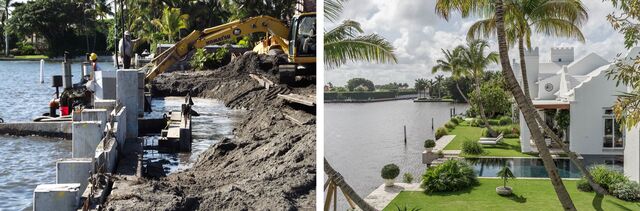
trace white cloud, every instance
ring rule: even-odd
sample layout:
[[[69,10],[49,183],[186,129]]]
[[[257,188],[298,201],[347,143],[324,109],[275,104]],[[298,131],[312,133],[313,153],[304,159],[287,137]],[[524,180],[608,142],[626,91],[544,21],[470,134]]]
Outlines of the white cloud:
[[[432,77],[431,68],[442,55],[440,48],[448,49],[465,43],[467,29],[478,19],[453,17],[448,22],[436,16],[434,10],[434,1],[375,0],[351,0],[346,3],[341,18],[355,20],[361,23],[366,33],[376,33],[381,35],[391,42],[396,49],[399,64],[376,64],[350,63],[336,70],[327,70],[325,80],[336,85],[344,85],[348,79],[355,77],[362,77],[370,79],[377,84],[382,84],[390,82],[404,82],[412,84],[415,79]],[[613,59],[616,54],[625,51],[623,44],[623,36],[611,28],[605,16],[614,10],[609,2],[595,1],[584,1],[589,13],[589,21],[581,28],[586,38],[586,43],[581,43],[575,40],[554,38],[538,35],[532,36],[532,45],[540,47],[542,60],[549,58],[549,48],[555,46],[570,46],[575,48],[575,57],[579,58],[593,51],[609,60]],[[497,50],[496,41],[490,40],[491,50]],[[511,50],[512,60],[517,54],[516,50]],[[335,23],[327,23],[329,28],[335,26]],[[490,69],[498,68],[495,66]]]

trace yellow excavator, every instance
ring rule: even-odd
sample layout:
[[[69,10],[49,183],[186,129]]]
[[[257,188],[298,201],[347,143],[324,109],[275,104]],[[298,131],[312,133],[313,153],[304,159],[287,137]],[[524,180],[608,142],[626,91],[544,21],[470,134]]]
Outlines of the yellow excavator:
[[[290,85],[295,83],[297,79],[308,77],[315,79],[316,72],[315,68],[316,58],[316,12],[297,14],[292,20],[289,27],[281,20],[268,16],[258,16],[235,21],[215,27],[208,28],[202,31],[194,31],[170,48],[153,58],[150,63],[154,65],[145,75],[145,83],[149,83],[158,75],[164,72],[175,63],[181,60],[193,49],[203,48],[207,45],[215,44],[230,40],[235,40],[236,38],[256,33],[265,33],[266,37],[254,47],[253,51],[263,54],[287,54],[289,63],[278,65],[279,81],[280,84],[286,84]]]

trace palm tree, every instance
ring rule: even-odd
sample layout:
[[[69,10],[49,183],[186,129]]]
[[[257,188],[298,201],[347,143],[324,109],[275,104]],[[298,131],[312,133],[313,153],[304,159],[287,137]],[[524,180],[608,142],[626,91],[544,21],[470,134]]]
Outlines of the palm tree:
[[[444,81],[444,76],[442,75],[438,75],[435,77],[438,93],[438,98],[441,98],[442,88],[443,90],[442,86],[442,82]]]
[[[461,89],[458,82],[461,77],[464,77],[463,70],[459,60],[460,49],[454,48],[456,49],[450,50],[440,49],[444,55],[444,59],[437,59],[436,64],[432,69],[432,73],[437,73],[438,71],[449,72],[451,73],[451,76],[455,83],[457,89],[460,94],[466,102],[470,102],[463,91]]]
[[[358,22],[351,20],[345,20],[339,25],[325,33],[324,40],[324,58],[327,69],[337,68],[349,61],[362,61],[378,63],[396,63],[397,59],[394,53],[394,47],[384,38],[376,34],[361,35],[365,32],[361,28]],[[335,22],[342,10],[342,3],[346,0],[327,0],[325,3],[325,19]]]
[[[533,32],[550,36],[571,38],[575,38],[584,43],[585,39],[579,27],[588,19],[588,15],[584,6],[580,1],[568,0],[561,1],[539,0],[529,0],[519,1],[509,0],[504,4],[505,16],[505,29],[507,42],[512,46],[517,40],[518,46],[523,90],[526,97],[531,100],[528,83],[526,64],[524,57],[525,47],[531,49],[531,36]],[[579,155],[571,151],[562,140],[542,119],[539,115],[535,115],[537,121],[544,128],[544,133],[550,136],[554,142],[558,144],[587,179],[595,191],[601,194],[607,194],[606,190],[594,181],[592,176],[579,157]],[[487,38],[495,36],[496,26],[496,17],[494,13],[488,18],[477,21],[469,29],[467,36],[470,39],[478,37],[483,37]]]
[[[162,17],[159,19],[154,19],[152,22],[158,29],[163,36],[166,41],[173,42],[178,40],[175,38],[179,38],[179,33],[180,29],[187,29],[188,19],[189,15],[185,14],[181,14],[180,9],[178,8],[172,8],[166,7],[163,11]]]
[[[517,1],[511,0],[504,5],[505,13],[507,42],[512,45],[517,41],[519,51],[521,74],[523,83],[522,84],[525,94],[530,98],[529,88],[527,83],[526,64],[524,58],[525,44],[527,49],[531,49],[531,36],[533,32],[547,35],[560,37],[575,38],[584,43],[585,39],[579,27],[583,23],[588,19],[588,15],[584,6],[580,1],[567,0],[563,1],[537,0],[524,0]],[[476,22],[471,26],[467,34],[468,39],[483,37],[485,38],[494,37],[496,28],[495,19],[495,15],[491,15],[489,18],[483,19]]]
[[[11,0],[3,0],[4,5],[4,12],[2,15],[2,25],[4,33],[5,49],[5,56],[9,57],[9,42],[8,35],[9,37],[8,30],[7,23],[6,23],[9,18],[9,5],[11,4]]]
[[[484,75],[484,69],[493,63],[498,63],[498,54],[495,52],[491,52],[485,55],[484,50],[489,47],[488,43],[483,40],[472,40],[467,43],[467,47],[462,45],[456,48],[460,49],[459,60],[460,64],[464,71],[461,73],[474,80],[474,87],[477,94],[478,92],[478,98],[473,102],[476,106],[483,122],[489,133],[492,137],[496,137],[495,131],[492,128],[487,119],[482,101],[483,100],[480,96],[481,89],[481,85]]]
[[[436,4],[436,13],[447,20],[451,11],[457,11],[461,13],[463,17],[467,17],[471,14],[483,14],[492,13],[486,11],[492,11],[495,16],[495,23],[499,47],[500,63],[507,87],[511,92],[515,99],[522,113],[537,147],[545,168],[559,200],[565,210],[576,210],[576,209],[558,173],[557,168],[545,143],[543,134],[539,129],[539,125],[535,116],[537,113],[530,99],[525,95],[520,87],[511,67],[508,53],[507,36],[505,28],[505,14],[504,5],[502,0],[484,0],[474,1],[470,0],[462,1],[458,1],[438,0]]]
[[[365,211],[372,211],[377,210],[370,205],[361,197],[356,193],[350,185],[346,183],[346,182],[340,173],[333,169],[325,157],[324,162],[324,172],[327,174],[329,182],[334,184],[340,188],[345,196],[348,197],[347,200],[349,202],[353,202],[361,209]],[[330,198],[326,198],[325,207],[330,203]]]
[[[418,79],[416,79],[415,82],[414,88],[415,88],[417,92],[418,90],[419,98],[422,97],[424,92],[426,88],[426,79],[422,78]]]

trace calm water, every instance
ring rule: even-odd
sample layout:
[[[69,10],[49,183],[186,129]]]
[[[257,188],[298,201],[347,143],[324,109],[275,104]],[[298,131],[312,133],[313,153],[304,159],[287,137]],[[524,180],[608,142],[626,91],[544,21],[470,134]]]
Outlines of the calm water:
[[[233,133],[234,125],[242,115],[243,111],[229,109],[220,101],[211,99],[193,98],[194,104],[192,108],[201,115],[192,117],[192,134],[193,140],[191,153],[161,153],[156,150],[145,150],[145,160],[154,162],[162,160],[169,163],[164,166],[167,173],[170,173],[188,168],[196,161],[198,156],[212,145],[226,138],[233,138]],[[146,116],[153,117],[160,117],[165,113],[171,111],[179,111],[184,100],[184,97],[167,97],[153,100],[152,105],[153,112]],[[145,136],[145,145],[156,145],[159,135]]]
[[[434,132],[432,128],[432,118],[436,128],[450,119],[449,109],[455,106],[457,113],[465,112],[467,104],[435,103],[415,103],[409,100],[401,101],[394,101],[371,103],[337,104],[325,104],[325,156],[332,166],[343,175],[345,179],[355,190],[358,194],[364,197],[383,183],[380,173],[381,168],[386,164],[394,163],[400,167],[401,171],[399,178],[406,172],[412,173],[417,181],[427,166],[421,164],[421,155],[424,139],[434,139]],[[407,125],[407,145],[404,144],[403,125]],[[343,195],[339,194],[339,199],[343,199]],[[342,202],[341,207],[347,206]]]
[[[55,183],[55,161],[60,158],[71,157],[71,141],[58,139],[35,137],[17,137],[0,135],[0,157],[4,162],[0,167],[0,210],[31,210],[32,192],[38,184],[47,183]],[[45,63],[44,74],[45,83],[39,84],[39,61],[0,61],[0,108],[0,117],[7,122],[16,122],[29,121],[34,117],[48,112],[48,103],[52,98],[56,89],[51,87],[51,76],[62,74],[61,63],[57,62]],[[73,63],[72,68],[74,76],[73,82],[78,82],[81,69],[79,63]],[[108,70],[114,70],[108,63],[101,63],[101,68]]]

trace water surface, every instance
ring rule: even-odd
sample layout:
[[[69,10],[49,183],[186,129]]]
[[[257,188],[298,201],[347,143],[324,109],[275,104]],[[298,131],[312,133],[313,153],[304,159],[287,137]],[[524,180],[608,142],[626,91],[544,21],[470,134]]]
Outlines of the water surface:
[[[400,167],[401,172],[398,180],[402,180],[402,175],[406,172],[411,173],[417,181],[426,168],[421,162],[421,155],[424,139],[434,139],[434,131],[432,127],[432,120],[435,129],[450,119],[450,109],[454,107],[458,113],[464,112],[467,107],[467,104],[437,103],[415,103],[410,100],[369,103],[359,103],[325,104],[325,156],[332,166],[343,175],[345,179],[355,190],[360,196],[365,197],[376,188],[382,184],[383,180],[380,176],[380,171],[385,164],[394,163]],[[403,127],[405,124],[407,129],[407,144],[404,143]],[[346,207],[346,203],[342,202],[340,207]],[[344,199],[340,193],[338,199]]]
[[[0,170],[0,210],[31,210],[32,196],[33,191],[38,184],[55,183],[55,163],[58,159],[71,157],[71,141],[53,138],[45,138],[32,136],[20,137],[0,135],[0,156],[3,160]],[[0,109],[0,117],[7,122],[21,122],[30,121],[34,117],[48,112],[48,103],[54,96],[55,88],[51,87],[51,81],[52,75],[62,75],[62,66],[60,62],[46,62],[44,66],[44,83],[39,83],[40,77],[40,61],[0,61]],[[81,71],[80,63],[72,63],[73,82],[78,83]],[[109,63],[99,63],[103,70],[115,70]]]

